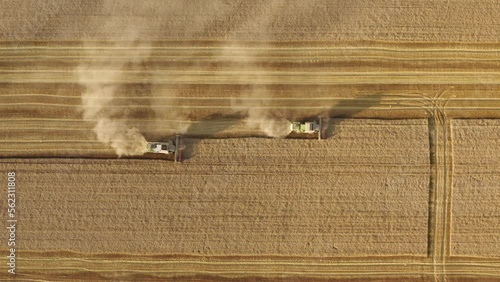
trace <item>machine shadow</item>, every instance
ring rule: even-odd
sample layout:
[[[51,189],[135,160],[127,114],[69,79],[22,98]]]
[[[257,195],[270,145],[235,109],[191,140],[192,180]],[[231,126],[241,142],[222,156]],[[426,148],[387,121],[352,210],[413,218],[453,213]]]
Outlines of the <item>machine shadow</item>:
[[[185,134],[184,143],[186,146],[182,154],[184,160],[189,159],[195,155],[194,149],[201,138],[210,138],[232,126],[240,122],[245,116],[236,113],[231,115],[214,114],[209,116],[205,119],[193,124],[189,128]],[[323,139],[329,138],[335,135],[336,131],[336,127],[342,120],[355,117],[358,113],[374,107],[380,104],[384,94],[371,94],[360,96],[355,98],[342,101],[325,112],[320,114],[324,119],[325,129],[324,127]],[[304,120],[315,120],[319,117],[316,115],[304,118]],[[225,122],[214,123],[214,120],[222,120]]]
[[[184,143],[186,146],[182,153],[183,159],[189,159],[194,156],[195,156],[194,149],[199,141],[203,138],[210,138],[232,126],[233,126],[240,122],[243,117],[239,114],[229,114],[225,115],[219,114],[212,114],[205,119],[195,123],[190,126],[185,134]],[[220,122],[213,122],[215,121],[222,121]]]
[[[325,139],[332,137],[336,134],[336,127],[344,120],[350,118],[355,118],[357,114],[374,107],[380,105],[381,101],[384,96],[383,94],[372,94],[360,96],[352,99],[342,101],[333,107],[328,111],[326,115],[329,120],[325,129],[324,138]]]

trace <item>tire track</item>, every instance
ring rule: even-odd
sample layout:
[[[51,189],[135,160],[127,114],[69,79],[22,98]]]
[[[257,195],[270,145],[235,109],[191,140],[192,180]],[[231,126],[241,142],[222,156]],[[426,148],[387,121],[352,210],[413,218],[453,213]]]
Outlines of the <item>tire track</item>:
[[[431,182],[430,200],[432,199],[429,206],[431,215],[429,232],[430,236],[429,249],[434,263],[435,281],[446,281],[449,275],[453,275],[453,271],[447,269],[447,260],[450,256],[451,222],[451,203],[452,181],[452,151],[451,122],[446,113],[447,109],[446,106],[449,100],[440,99],[449,89],[441,92],[434,98],[427,101],[434,106],[433,115],[429,122],[430,125],[429,130],[431,146],[431,168],[434,172],[430,175],[435,178]]]
[[[251,260],[244,258],[214,258],[210,261],[205,261],[194,258],[181,258],[177,259],[173,257],[161,260],[157,258],[147,259],[136,258],[132,256],[124,256],[118,259],[102,259],[87,257],[83,258],[65,255],[63,259],[55,259],[42,254],[29,254],[22,259],[26,262],[26,269],[33,274],[42,270],[36,266],[42,263],[46,264],[48,269],[58,274],[71,270],[87,271],[91,269],[97,269],[106,276],[110,273],[110,269],[114,269],[121,273],[135,272],[140,269],[142,274],[161,269],[160,276],[165,278],[181,273],[186,273],[190,270],[203,271],[210,274],[230,278],[243,272],[267,275],[265,276],[280,275],[306,277],[327,277],[331,276],[340,277],[346,276],[363,278],[368,276],[383,277],[395,277],[399,278],[424,275],[432,277],[434,273],[430,270],[433,264],[424,259],[415,257],[409,258],[403,263],[396,259],[386,258],[387,262],[371,261],[366,262],[335,260],[326,263],[329,259],[321,258],[322,263],[314,262],[312,258],[291,258],[287,260],[280,258],[255,258]],[[450,269],[448,273],[452,277],[457,275],[478,276],[487,276],[496,277],[500,271],[500,264],[485,261],[472,263],[449,263]]]
[[[453,99],[444,96],[453,88],[448,88],[431,98],[423,96],[422,100],[412,101],[406,103],[412,105],[418,102],[430,114],[429,123],[429,133],[431,176],[429,195],[429,230],[428,245],[429,249],[428,254],[432,259],[435,273],[434,276],[436,281],[446,281],[448,275],[452,275],[454,272],[447,269],[447,260],[450,256],[451,240],[451,203],[453,167],[453,162],[452,157],[453,151],[452,128],[451,121],[447,116],[448,109],[447,105]]]

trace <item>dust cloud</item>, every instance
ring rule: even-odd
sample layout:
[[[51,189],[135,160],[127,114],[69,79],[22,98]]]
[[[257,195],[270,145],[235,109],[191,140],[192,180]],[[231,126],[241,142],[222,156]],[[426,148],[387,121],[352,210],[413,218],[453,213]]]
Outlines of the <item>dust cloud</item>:
[[[158,139],[162,139],[166,136],[171,136],[177,134],[185,134],[190,126],[191,125],[185,121],[189,121],[189,109],[175,108],[175,106],[182,106],[182,100],[176,98],[179,96],[177,91],[172,89],[161,89],[161,86],[157,86],[152,89],[153,96],[150,99],[155,115],[154,127],[151,131],[161,128],[161,132],[151,133],[152,138]]]
[[[244,63],[247,69],[251,70],[257,82],[252,86],[250,91],[244,91],[240,97],[231,100],[231,109],[241,115],[245,118],[245,122],[248,126],[259,130],[270,137],[279,138],[285,138],[291,131],[290,126],[291,122],[281,116],[276,110],[272,111],[272,95],[266,86],[270,83],[268,76],[262,74],[264,67],[256,59],[256,53],[240,47],[236,45],[228,45],[223,48],[223,52],[227,55],[235,53],[239,56],[236,57],[239,63]],[[235,75],[234,80],[240,84],[245,84],[244,75],[240,76]]]
[[[107,145],[111,146],[119,157],[123,156],[142,155],[146,150],[147,141],[138,128],[129,124],[129,118],[133,105],[127,102],[126,98],[117,100],[115,96],[116,91],[120,88],[124,88],[121,82],[123,79],[124,69],[135,68],[150,55],[150,48],[136,41],[136,33],[131,29],[122,37],[121,41],[126,42],[132,42],[131,46],[126,48],[125,51],[119,50],[123,53],[121,59],[103,59],[99,57],[99,47],[94,44],[85,44],[87,55],[92,61],[80,64],[76,70],[80,85],[84,86],[84,90],[81,96],[83,116],[84,120],[94,122],[96,124],[93,129],[99,141]],[[113,49],[120,46],[114,44]]]
[[[291,122],[286,119],[282,118],[276,118],[271,116],[270,112],[259,108],[253,107],[248,107],[248,116],[245,120],[246,124],[252,127],[257,128],[270,137],[279,138],[283,138],[287,136],[291,131],[290,126]],[[257,104],[263,104],[261,99]]]
[[[126,71],[138,69],[142,63],[151,57],[152,48],[139,40],[146,31],[145,27],[139,24],[124,26],[122,22],[114,22],[110,20],[101,27],[101,33],[114,35],[109,41],[117,43],[110,47],[119,49],[120,59],[107,59],[99,58],[99,48],[93,43],[85,44],[90,61],[80,64],[76,71],[80,83],[84,88],[81,98],[84,119],[95,123],[94,131],[99,141],[113,148],[118,156],[140,155],[145,153],[147,140],[144,135],[149,139],[160,140],[174,134],[183,134],[187,132],[189,125],[189,110],[181,107],[176,90],[162,89],[160,85],[148,85],[149,94],[147,98],[153,117],[145,124],[141,125],[132,113],[136,110],[131,99],[127,102],[127,96],[133,96],[133,93],[122,93],[128,89],[123,83]],[[268,136],[280,138],[287,136],[290,132],[290,122],[270,109],[272,97],[263,82],[257,82],[250,92],[243,93],[240,99],[235,99],[231,104],[232,109],[243,116],[248,126],[259,130]],[[271,8],[267,10],[256,7],[252,8],[254,17],[246,18],[236,22],[227,32],[227,37],[244,31],[247,26],[259,22],[259,27],[271,25],[273,20],[286,5],[285,1],[277,0],[272,2]],[[254,68],[259,78],[259,66],[255,59],[255,53],[229,44],[222,51],[223,55],[238,55],[232,59]],[[206,32],[206,28],[210,28],[217,23],[214,15],[208,14],[199,21],[199,28],[191,32],[192,35]],[[225,18],[239,11],[219,1],[215,1],[212,8],[222,11]],[[106,11],[120,10],[125,7],[119,2],[104,2],[102,9]],[[168,5],[166,16],[185,10],[185,3]],[[162,22],[148,28],[161,28]],[[121,48],[125,42],[126,49]]]
[[[270,137],[279,138],[285,138],[291,131],[290,126],[291,122],[286,119],[278,116],[272,112],[269,106],[269,103],[271,96],[265,86],[254,86],[251,92],[244,96],[231,100],[231,108],[235,111],[246,117],[245,122],[249,127],[258,129]]]

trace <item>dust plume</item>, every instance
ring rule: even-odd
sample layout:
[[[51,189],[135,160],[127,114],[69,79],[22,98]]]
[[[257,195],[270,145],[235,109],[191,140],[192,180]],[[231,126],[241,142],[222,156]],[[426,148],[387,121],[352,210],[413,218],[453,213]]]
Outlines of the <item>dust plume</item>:
[[[155,114],[155,121],[150,131],[157,131],[157,129],[161,129],[161,131],[153,134],[151,134],[151,138],[158,139],[162,139],[166,136],[171,136],[177,134],[186,134],[190,124],[185,121],[190,121],[189,116],[190,110],[188,109],[176,108],[176,106],[182,106],[183,101],[177,98],[179,95],[177,89],[162,88],[162,85],[152,87],[152,93],[154,94],[150,99],[153,110]],[[170,107],[163,107],[168,105]]]
[[[138,128],[129,124],[130,115],[134,112],[134,103],[129,100],[125,97],[116,98],[114,93],[125,88],[121,83],[123,79],[124,69],[136,68],[139,64],[149,56],[150,52],[149,47],[133,41],[136,33],[130,32],[122,38],[124,42],[133,42],[131,46],[124,51],[120,50],[123,54],[119,59],[99,59],[98,46],[88,44],[84,46],[89,50],[87,56],[93,59],[89,63],[80,64],[76,70],[79,80],[79,84],[85,87],[81,97],[82,101],[83,120],[95,122],[95,126],[93,129],[99,141],[112,147],[118,156],[137,155],[143,154],[146,150],[146,140]],[[120,47],[115,45],[111,47]]]
[[[272,102],[272,96],[269,92],[266,85],[270,83],[269,79],[260,72],[264,69],[261,63],[257,60],[255,51],[253,52],[235,45],[228,45],[224,47],[222,52],[228,55],[232,55],[237,54],[236,60],[240,63],[244,63],[247,69],[252,71],[256,81],[252,86],[250,91],[244,91],[240,98],[231,99],[231,106],[232,110],[244,116],[245,122],[249,127],[258,129],[270,137],[279,138],[284,138],[291,132],[290,127],[290,122],[284,118],[284,114],[280,113],[276,110],[271,110]],[[245,75],[240,76],[235,75],[234,80],[240,84],[245,84]]]
[[[236,111],[246,116],[245,123],[250,127],[258,129],[270,137],[279,138],[284,138],[291,132],[290,123],[287,119],[280,117],[269,109],[269,101],[270,96],[265,86],[255,86],[247,96],[231,100],[231,107]]]

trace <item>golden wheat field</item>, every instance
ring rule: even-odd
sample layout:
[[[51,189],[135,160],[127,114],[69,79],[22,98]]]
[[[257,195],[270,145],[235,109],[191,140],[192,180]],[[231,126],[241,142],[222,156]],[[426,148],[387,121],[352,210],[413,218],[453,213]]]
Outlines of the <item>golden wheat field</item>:
[[[0,2],[0,168],[2,188],[0,214],[5,226],[0,241],[1,281],[480,281],[500,281],[500,28],[500,4],[496,1],[381,0],[215,1],[190,0],[154,1],[22,1]],[[148,141],[169,141],[177,134],[183,134],[183,162],[175,163],[168,157],[144,152]],[[290,121],[314,120],[321,116],[325,128],[322,141],[312,135],[290,134]]]

